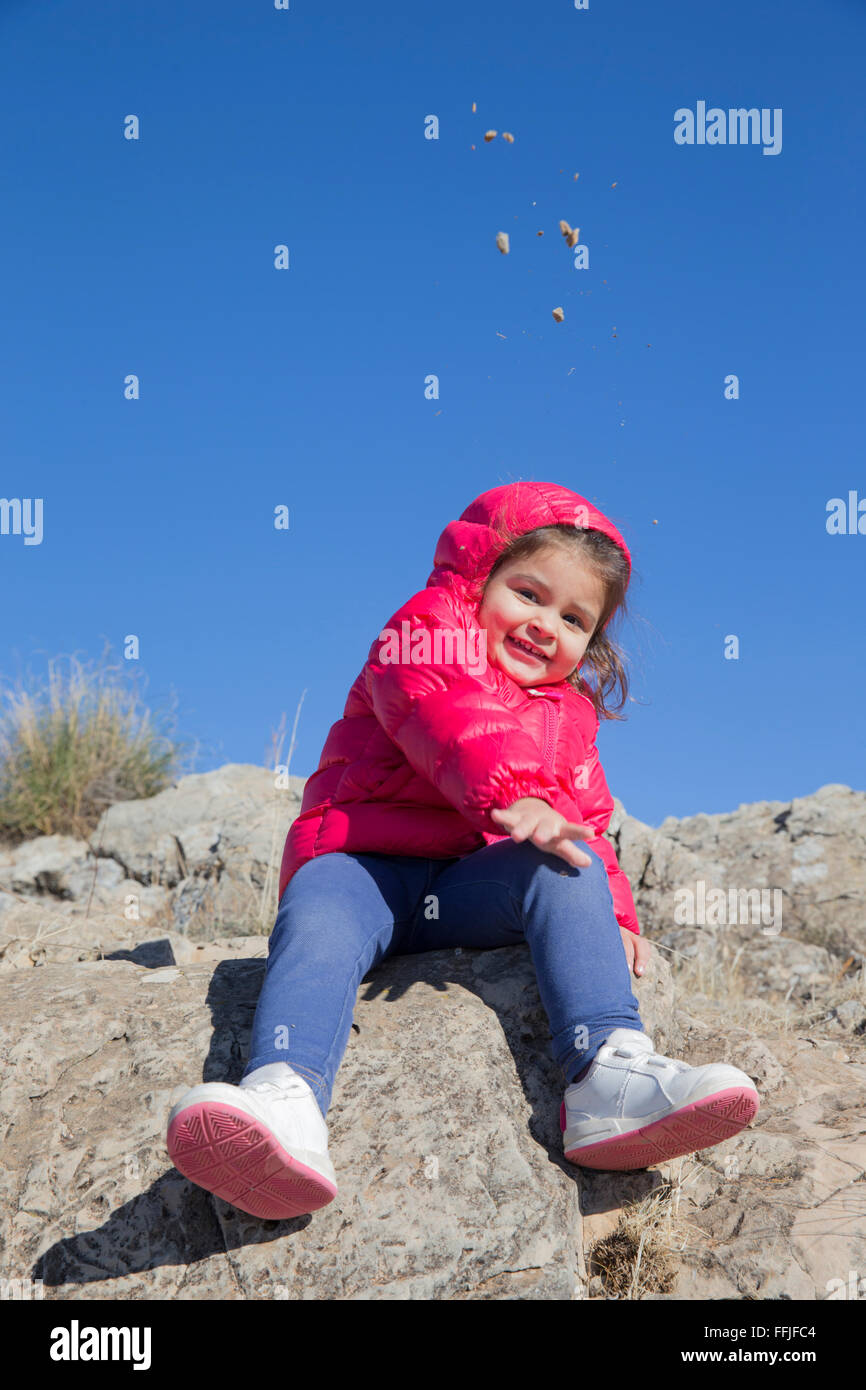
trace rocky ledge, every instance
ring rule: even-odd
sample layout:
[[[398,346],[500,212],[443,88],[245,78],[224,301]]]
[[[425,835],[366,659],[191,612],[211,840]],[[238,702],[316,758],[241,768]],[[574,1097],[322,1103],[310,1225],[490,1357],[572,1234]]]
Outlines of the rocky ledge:
[[[609,834],[633,888],[643,931],[656,947],[647,975],[632,984],[657,1049],[693,1064],[729,1060],[752,1076],[763,1102],[753,1125],[731,1141],[652,1169],[617,1174],[578,1169],[563,1159],[558,1119],[562,1090],[527,948],[445,951],[388,960],[367,975],[358,994],[350,1043],[335,1085],[327,1125],[339,1196],[321,1212],[284,1222],[257,1221],[193,1185],[172,1168],[163,1144],[168,1108],[188,1087],[202,1080],[240,1080],[276,904],[276,877],[286,830],[299,809],[303,778],[277,790],[267,769],[232,765],[184,778],[158,797],[111,806],[88,842],[54,835],[0,848],[0,1121],[7,1294],[37,1280],[44,1298],[486,1299],[721,1298],[822,1300],[866,1292],[866,925],[862,908],[866,855],[866,794],[834,783],[790,803],[764,802],[648,827],[616,807]]]

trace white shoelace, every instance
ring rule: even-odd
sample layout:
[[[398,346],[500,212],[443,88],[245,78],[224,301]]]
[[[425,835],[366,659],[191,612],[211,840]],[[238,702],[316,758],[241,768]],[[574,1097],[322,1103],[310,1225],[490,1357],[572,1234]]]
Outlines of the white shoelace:
[[[241,1088],[248,1091],[265,1093],[272,1099],[282,1099],[297,1098],[308,1093],[301,1087],[306,1087],[306,1083],[302,1083],[302,1078],[296,1076],[287,1078],[283,1083],[270,1080],[264,1080],[253,1085]]]
[[[652,1065],[663,1069],[668,1068],[678,1071],[690,1069],[688,1064],[676,1059],[666,1058],[659,1054],[648,1052],[644,1049],[638,1048],[634,1045],[624,1044],[614,1049],[614,1055],[632,1059],[638,1057],[645,1058],[648,1065]]]

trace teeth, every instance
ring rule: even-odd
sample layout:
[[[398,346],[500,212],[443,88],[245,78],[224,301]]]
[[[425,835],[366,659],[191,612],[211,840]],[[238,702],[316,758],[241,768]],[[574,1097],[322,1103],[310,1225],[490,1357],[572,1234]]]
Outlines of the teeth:
[[[515,643],[532,655],[540,658],[541,654],[536,651],[520,639],[511,638]]]

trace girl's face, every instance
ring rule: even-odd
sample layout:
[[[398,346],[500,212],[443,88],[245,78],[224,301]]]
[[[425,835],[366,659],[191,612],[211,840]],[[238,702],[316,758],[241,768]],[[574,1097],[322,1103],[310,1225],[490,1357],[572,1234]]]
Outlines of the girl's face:
[[[505,563],[489,583],[478,611],[479,626],[487,631],[487,657],[522,687],[556,683],[571,674],[582,658],[602,612],[605,595],[603,582],[587,565],[555,547],[547,547],[526,559]],[[524,649],[520,643],[530,644],[531,652]]]

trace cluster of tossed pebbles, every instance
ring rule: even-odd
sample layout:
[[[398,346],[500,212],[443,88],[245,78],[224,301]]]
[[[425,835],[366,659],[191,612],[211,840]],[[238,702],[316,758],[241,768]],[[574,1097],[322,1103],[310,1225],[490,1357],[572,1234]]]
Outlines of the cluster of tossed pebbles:
[[[569,248],[575,247],[579,242],[580,228],[572,228],[566,220],[560,218],[559,225],[560,231]],[[496,233],[496,245],[501,254],[510,255],[510,240],[507,232],[501,231]],[[552,309],[552,316],[557,323],[564,322],[564,310],[561,305]],[[489,144],[496,138],[499,132],[494,129],[489,129],[484,134],[484,141]],[[514,143],[514,135],[504,130],[501,137],[509,143]],[[611,334],[614,340],[617,336],[615,325]],[[617,187],[617,180],[610,184],[612,190]],[[476,103],[472,102],[472,112],[476,114]],[[543,237],[544,230],[538,230],[537,237]],[[573,177],[575,181],[579,178],[579,173],[575,172]],[[496,335],[505,338],[504,334],[498,333]],[[658,521],[654,519],[652,524],[657,525]],[[647,347],[652,347],[648,342]]]
[[[560,230],[569,248],[573,248],[579,242],[579,228],[572,228],[566,220],[560,220],[559,224]],[[501,254],[507,255],[510,253],[510,240],[507,232],[500,231],[496,235],[496,245]],[[556,322],[564,321],[564,309],[559,306],[552,310],[552,315]],[[492,129],[485,131],[484,138],[486,143],[490,143],[498,135],[498,131]],[[501,137],[509,143],[514,143],[514,135],[504,130]],[[472,112],[476,113],[476,103],[472,102]],[[538,230],[537,236],[544,236],[543,230]],[[580,176],[575,172],[574,180]]]

